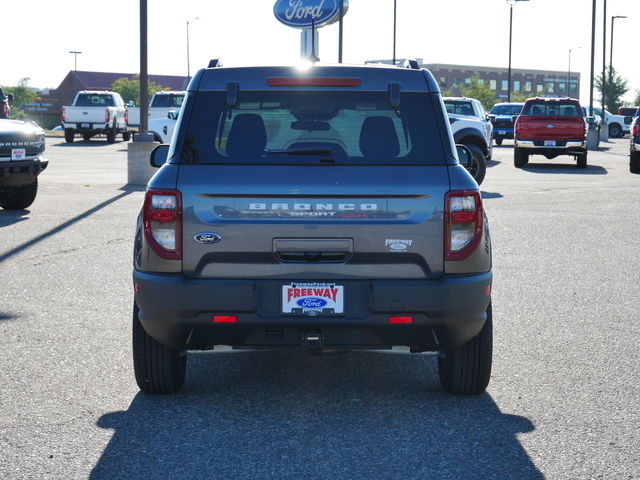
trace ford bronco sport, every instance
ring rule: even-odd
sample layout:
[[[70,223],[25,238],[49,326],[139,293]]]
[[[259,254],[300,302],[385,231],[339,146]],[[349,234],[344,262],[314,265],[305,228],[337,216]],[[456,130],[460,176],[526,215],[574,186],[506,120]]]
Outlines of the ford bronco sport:
[[[446,391],[458,394],[483,393],[489,382],[492,356],[491,249],[489,230],[478,185],[459,161],[437,84],[428,70],[390,66],[316,65],[303,70],[293,67],[214,67],[200,70],[192,80],[170,145],[159,145],[150,156],[152,165],[162,167],[149,182],[137,226],[134,250],[133,365],[138,386],[145,393],[171,393],[179,390],[184,383],[188,353],[192,351],[288,347],[315,350],[400,350],[415,354],[426,352],[437,354],[440,382]],[[457,150],[470,156],[466,147]]]

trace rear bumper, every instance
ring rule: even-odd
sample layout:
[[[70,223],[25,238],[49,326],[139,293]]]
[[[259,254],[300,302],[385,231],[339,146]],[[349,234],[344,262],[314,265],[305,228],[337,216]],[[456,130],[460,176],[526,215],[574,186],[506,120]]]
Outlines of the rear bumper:
[[[417,351],[434,351],[447,350],[464,344],[480,331],[486,319],[486,310],[490,301],[491,272],[469,276],[448,276],[432,281],[380,281],[350,280],[338,283],[345,286],[345,315],[327,316],[282,315],[280,309],[282,284],[289,283],[278,280],[191,280],[178,275],[150,274],[134,270],[133,279],[138,291],[135,300],[139,308],[139,318],[147,333],[161,343],[176,349],[198,350],[211,348],[215,345],[276,347],[283,346],[304,346],[306,334],[318,334],[323,348],[382,348],[394,346],[412,346]],[[236,323],[213,323],[213,315],[232,315],[237,317]],[[390,324],[389,316],[412,316],[413,322],[404,324]]]
[[[541,141],[525,140],[520,140],[516,139],[514,145],[517,148],[522,148],[527,149],[530,154],[544,154],[542,155],[550,154],[561,155],[559,154],[576,155],[584,153],[588,150],[587,149],[586,141],[569,141],[563,142],[564,145],[555,146],[543,145],[535,145]]]
[[[31,184],[34,180],[48,165],[48,160],[39,160],[0,162],[0,190],[4,187],[18,187]]]

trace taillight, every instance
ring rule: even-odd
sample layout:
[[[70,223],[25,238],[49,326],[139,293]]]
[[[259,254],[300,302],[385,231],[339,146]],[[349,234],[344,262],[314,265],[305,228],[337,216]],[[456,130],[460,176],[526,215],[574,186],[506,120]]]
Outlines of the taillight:
[[[128,123],[128,109],[125,109],[124,115],[125,123]]]
[[[634,137],[639,137],[640,135],[640,130],[638,122],[633,124],[632,135]]]
[[[66,109],[62,108],[61,113],[61,121],[65,122],[65,110]]]
[[[159,190],[149,189],[146,193],[143,214],[144,229],[146,238],[152,250],[162,258],[167,259],[181,259],[181,197],[179,192],[174,190]]]
[[[111,110],[107,109],[105,111],[105,122],[109,122],[110,120],[110,111]]]
[[[461,260],[466,258],[475,250],[482,236],[483,221],[482,200],[479,192],[469,191],[451,191],[445,197],[445,260]]]

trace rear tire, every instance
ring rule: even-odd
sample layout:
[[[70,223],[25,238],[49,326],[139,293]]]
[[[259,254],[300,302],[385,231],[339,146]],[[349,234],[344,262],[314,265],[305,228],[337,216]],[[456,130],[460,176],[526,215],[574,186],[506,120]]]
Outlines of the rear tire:
[[[438,366],[440,382],[447,393],[463,395],[472,395],[479,394],[485,391],[490,381],[492,361],[492,307],[490,303],[487,309],[487,319],[482,329],[478,335],[462,346],[442,353],[438,358]]]
[[[526,163],[528,163],[528,152],[524,149],[516,147],[514,147],[514,166],[517,168],[523,168]]]
[[[24,209],[30,206],[36,198],[38,187],[37,176],[32,183],[26,186],[16,187],[11,187],[4,190],[0,191],[0,207],[1,207],[7,210],[19,210]]]
[[[577,168],[586,168],[587,166],[587,152],[582,153],[576,156],[577,164]]]
[[[134,301],[132,334],[133,348],[133,362],[136,381],[141,391],[152,394],[165,394],[178,392],[184,383],[186,371],[187,355],[181,355],[179,351],[161,344],[146,333],[138,317],[139,310]]]
[[[74,142],[75,132],[73,129],[67,128],[69,129],[65,129],[64,134],[65,139],[66,143],[72,143]]]
[[[495,139],[495,141],[496,145],[501,146],[503,142],[503,139],[499,138],[501,139]]]
[[[123,141],[127,142],[128,141],[131,139],[131,133],[129,132],[123,132],[122,135]]]
[[[471,151],[472,155],[471,163],[466,168],[473,177],[478,185],[482,183],[485,177],[486,173],[486,160],[483,152],[481,148],[476,145],[470,144],[464,145]]]
[[[115,117],[114,119],[113,126],[106,134],[108,144],[109,143],[114,143],[116,142],[117,130],[116,126],[117,124]]]
[[[639,173],[640,171],[640,152],[632,152],[630,153],[630,157],[629,168],[631,173]]]

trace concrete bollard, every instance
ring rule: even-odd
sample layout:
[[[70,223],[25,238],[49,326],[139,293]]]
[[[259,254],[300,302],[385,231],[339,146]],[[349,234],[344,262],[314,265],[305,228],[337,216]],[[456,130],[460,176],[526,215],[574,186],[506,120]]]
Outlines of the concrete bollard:
[[[596,127],[593,123],[588,126],[587,137],[587,150],[591,151],[593,150],[597,150],[598,146],[598,132]]]
[[[128,143],[128,185],[141,185],[146,186],[150,178],[159,170],[150,165],[150,155],[153,149],[159,144],[151,141],[135,141]]]

